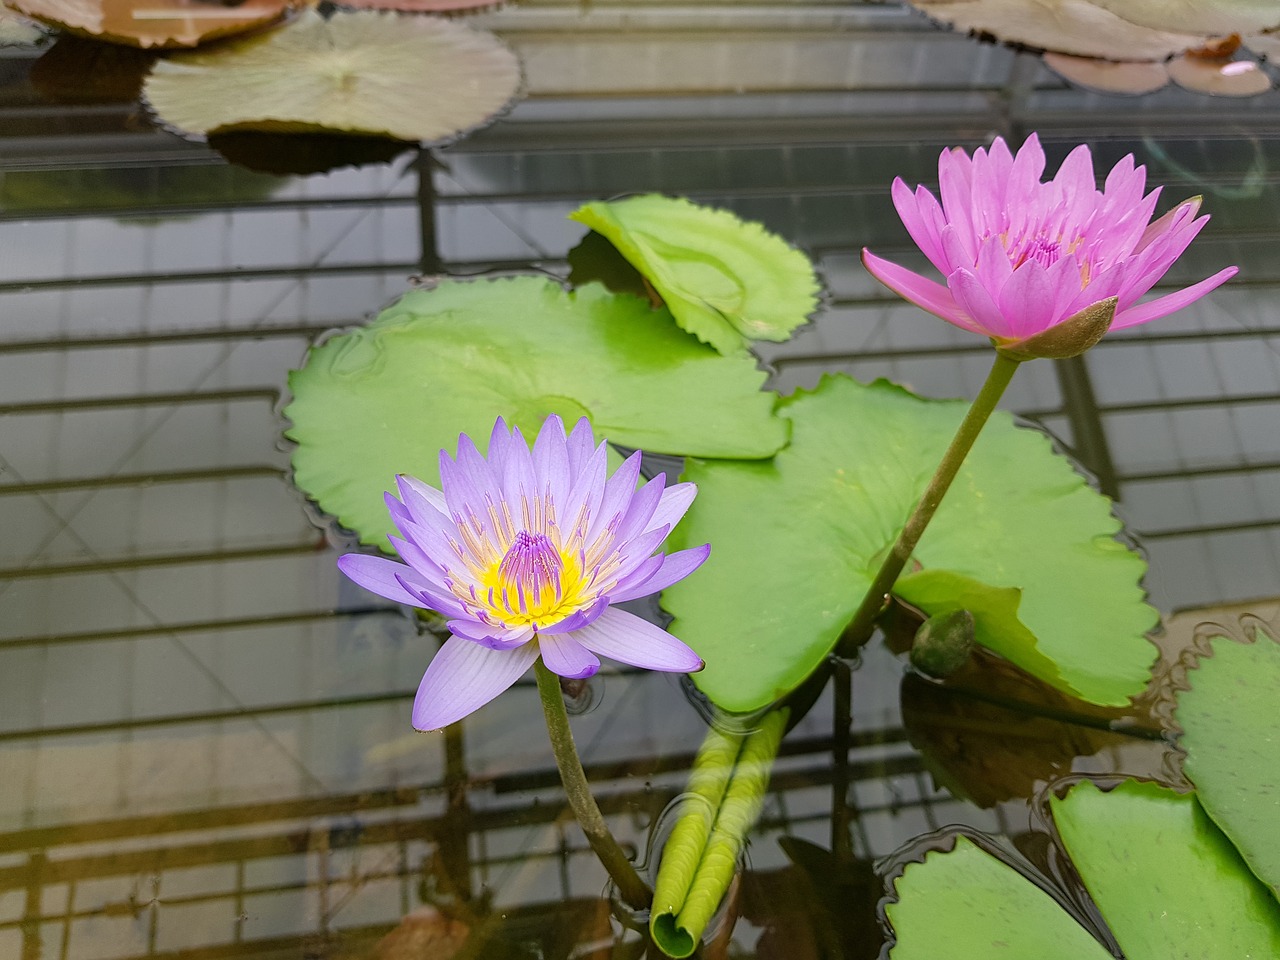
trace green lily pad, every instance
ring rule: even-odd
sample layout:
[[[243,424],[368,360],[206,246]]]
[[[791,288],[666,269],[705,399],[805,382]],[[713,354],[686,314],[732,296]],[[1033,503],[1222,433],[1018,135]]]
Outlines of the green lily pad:
[[[438,18],[369,11],[337,12],[327,19],[310,9],[280,29],[159,61],[144,86],[145,97],[162,121],[190,134],[253,130],[278,133],[333,132],[388,136],[407,141],[442,142],[486,124],[515,100],[522,82],[517,57],[493,35]]]
[[[884,908],[897,940],[889,955],[892,960],[938,960],[944,943],[946,960],[1112,960],[1112,954],[1066,912],[1050,895],[1011,868],[960,835],[952,852],[929,852],[923,862],[909,864],[895,884],[898,899]]]
[[[1064,799],[1051,799],[1055,823],[1080,875],[1128,960],[1168,960],[1175,957],[1280,958],[1280,907],[1249,870],[1225,835],[1215,826],[1192,794],[1179,794],[1151,783],[1126,781],[1106,794],[1088,781],[1073,787]]]
[[[801,682],[832,649],[925,486],[967,406],[961,401],[927,401],[882,380],[867,386],[843,377],[827,377],[817,389],[783,401],[778,411],[792,421],[792,442],[769,463],[688,460],[685,477],[699,484],[700,495],[674,537],[687,545],[712,541],[715,552],[694,585],[679,583],[664,592],[664,605],[676,618],[670,629],[696,649],[708,665],[694,680],[711,700],[728,711],[752,711],[773,702]],[[1144,688],[1156,650],[1143,635],[1157,620],[1139,585],[1146,563],[1113,537],[1121,529],[1105,498],[1094,491],[1039,431],[1016,427],[1009,416],[997,413],[988,424],[926,533],[894,592],[931,615],[964,608],[975,613],[977,641],[1051,685],[1090,702],[1117,706]]]
[[[499,415],[533,436],[547,415],[557,413],[570,422],[588,416],[598,437],[652,452],[716,457],[769,458],[786,440],[788,423],[772,414],[774,395],[760,390],[764,377],[750,358],[725,358],[678,330],[667,314],[634,297],[612,295],[596,284],[571,293],[543,278],[524,277],[499,280],[446,283],[407,294],[366,326],[311,349],[303,369],[290,373],[292,399],[284,412],[292,424],[285,434],[298,444],[292,455],[295,484],[366,543],[383,546],[392,526],[381,495],[401,472],[438,484],[437,451],[456,448],[459,433],[467,433],[483,447]]]
[[[741,353],[752,340],[786,341],[817,307],[820,286],[809,258],[758,223],[742,220],[729,211],[698,206],[686,200],[650,194],[617,201],[589,203],[569,216],[607,238],[662,296],[680,326],[725,354]]]
[[[1280,909],[1245,866],[1236,851],[1202,811],[1192,795],[1182,795],[1150,783],[1126,781],[1106,794],[1087,781],[1076,786],[1062,799],[1051,800],[1055,822],[1076,869],[1128,960],[1162,960],[1215,957],[1280,957]],[[947,960],[1100,960],[1113,955],[1063,910],[1049,893],[961,836],[952,852],[930,852],[921,863],[909,864],[895,885],[898,899],[885,908],[896,937],[890,960],[935,960],[943,943]]]
[[[1280,688],[1280,645],[1260,629],[1253,643],[1237,643],[1226,637],[1214,638],[1211,656],[1200,659],[1196,669],[1187,673],[1190,689],[1179,693],[1176,718],[1183,731],[1181,744],[1186,751],[1185,772],[1194,783],[1202,806],[1231,840],[1254,872],[1280,897],[1280,735],[1277,731],[1276,699]]]

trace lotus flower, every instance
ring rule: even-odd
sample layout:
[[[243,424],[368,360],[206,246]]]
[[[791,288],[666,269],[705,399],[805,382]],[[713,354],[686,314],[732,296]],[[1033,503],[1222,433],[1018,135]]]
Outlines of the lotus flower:
[[[595,674],[602,656],[647,669],[681,672],[699,671],[704,663],[688,646],[661,629],[610,604],[650,595],[684,578],[707,559],[710,545],[666,554],[655,552],[692,503],[697,488],[686,482],[666,488],[662,474],[636,490],[641,454],[635,453],[607,480],[605,442],[595,446],[590,425],[584,417],[567,437],[560,417],[547,418],[531,450],[519,431],[498,420],[490,437],[487,461],[465,434],[460,437],[456,461],[440,451],[441,491],[406,475],[396,478],[400,497],[385,496],[400,537],[388,538],[405,563],[356,553],[339,558],[339,568],[358,584],[385,598],[442,613],[452,634],[429,665],[417,693],[411,720],[418,730],[437,730],[473,712],[505,691],[541,656],[546,667],[562,677],[581,678]]]
[[[1160,190],[1144,195],[1145,169],[1127,155],[1108,173],[1103,191],[1097,190],[1089,147],[1075,147],[1051,181],[1040,182],[1046,159],[1034,133],[1013,156],[1002,138],[971,156],[958,148],[943,152],[939,161],[940,202],[921,185],[913,193],[899,177],[892,186],[893,203],[912,238],[947,281],[945,286],[863,250],[863,261],[871,273],[900,296],[958,327],[989,337],[995,345],[1017,357],[1078,355],[1112,329],[1121,329],[1163,317],[1207,294],[1238,271],[1231,266],[1189,287],[1143,303],[1138,302],[1167,271],[1209,219],[1198,216],[1199,198],[1189,199],[1151,223]]]

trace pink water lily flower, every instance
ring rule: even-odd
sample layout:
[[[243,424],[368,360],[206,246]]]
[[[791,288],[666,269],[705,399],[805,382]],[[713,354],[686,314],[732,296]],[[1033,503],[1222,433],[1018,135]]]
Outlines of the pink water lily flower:
[[[1109,329],[1121,329],[1163,317],[1207,294],[1238,271],[1232,266],[1181,290],[1140,303],[1204,226],[1209,217],[1197,217],[1199,198],[1188,199],[1152,223],[1160,189],[1145,194],[1145,169],[1127,155],[1108,173],[1103,191],[1097,190],[1090,150],[1085,144],[1073,149],[1051,181],[1041,182],[1046,157],[1034,133],[1013,156],[1002,138],[970,155],[958,148],[943,152],[939,161],[940,201],[921,185],[914,192],[898,177],[891,188],[894,204],[911,237],[946,280],[945,286],[863,250],[863,261],[871,273],[900,296],[958,327],[989,337],[997,347],[1026,356],[1072,356],[1090,347]]]
[[[429,665],[416,696],[411,720],[418,730],[437,730],[473,712],[505,691],[541,656],[546,667],[562,677],[581,678],[595,674],[601,656],[655,671],[693,672],[704,662],[688,646],[660,628],[611,604],[650,595],[686,577],[707,559],[710,545],[666,554],[656,551],[692,502],[697,488],[686,482],[667,487],[661,474],[637,490],[641,454],[635,453],[608,479],[605,442],[595,445],[589,421],[581,419],[568,436],[559,416],[546,419],[531,450],[522,434],[497,420],[484,458],[467,435],[460,436],[456,461],[440,451],[441,491],[406,475],[396,478],[400,497],[385,496],[400,537],[389,537],[404,563],[359,553],[341,556],[338,567],[355,582],[385,598],[442,613],[452,634]]]

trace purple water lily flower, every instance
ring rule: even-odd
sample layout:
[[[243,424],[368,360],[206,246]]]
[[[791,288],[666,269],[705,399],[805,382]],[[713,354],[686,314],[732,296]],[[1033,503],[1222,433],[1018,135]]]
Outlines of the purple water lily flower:
[[[400,537],[389,538],[405,564],[379,557],[349,553],[338,560],[339,568],[356,583],[386,598],[442,613],[452,634],[429,665],[415,699],[411,721],[418,730],[437,730],[471,713],[505,691],[541,656],[546,667],[562,677],[581,678],[595,674],[601,656],[655,671],[693,672],[704,663],[688,646],[665,631],[610,604],[650,595],[684,578],[707,559],[710,545],[664,554],[656,551],[690,506],[697,489],[690,482],[667,487],[661,474],[637,490],[641,453],[632,454],[611,478],[606,478],[606,443],[595,444],[589,422],[582,418],[568,436],[559,416],[546,419],[531,451],[522,434],[499,419],[493,428],[486,461],[467,435],[460,436],[456,461],[440,451],[441,491],[406,475],[397,478],[400,498],[385,496]]]
[[[863,250],[863,261],[870,272],[900,296],[958,327],[989,337],[999,347],[1029,356],[1071,356],[1089,347],[1109,329],[1121,329],[1163,317],[1207,294],[1238,271],[1232,266],[1186,288],[1139,304],[1201,230],[1209,217],[1197,217],[1200,198],[1189,199],[1152,223],[1159,188],[1144,196],[1146,171],[1127,155],[1108,173],[1103,191],[1097,190],[1091,154],[1086,144],[1073,149],[1051,181],[1041,182],[1046,157],[1034,133],[1013,156],[1002,138],[971,156],[959,148],[942,152],[939,163],[940,201],[921,185],[914,192],[898,177],[892,185],[893,202],[911,237],[946,280],[945,286]],[[1081,329],[1026,343],[1069,321]]]

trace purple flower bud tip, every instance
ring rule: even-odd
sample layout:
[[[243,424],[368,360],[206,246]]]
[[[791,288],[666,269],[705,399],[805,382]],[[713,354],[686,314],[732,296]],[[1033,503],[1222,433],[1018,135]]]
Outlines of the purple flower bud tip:
[[[667,488],[662,474],[636,490],[641,457],[634,455],[611,477],[607,476],[605,442],[597,445],[585,417],[567,434],[559,416],[546,419],[531,450],[519,432],[497,420],[485,458],[466,434],[460,437],[456,459],[441,451],[441,490],[408,476],[397,477],[398,499],[388,494],[388,504],[399,535],[391,540],[404,562],[360,554],[341,556],[338,567],[352,580],[380,596],[444,614],[452,634],[426,670],[413,707],[413,725],[420,730],[439,729],[473,712],[505,691],[541,656],[547,667],[562,677],[581,678],[595,674],[602,656],[647,669],[688,673],[702,668],[702,661],[689,647],[665,631],[610,604],[656,593],[692,573],[709,556],[709,545],[668,554],[658,552],[663,540],[691,505],[696,489],[686,482]]]

